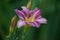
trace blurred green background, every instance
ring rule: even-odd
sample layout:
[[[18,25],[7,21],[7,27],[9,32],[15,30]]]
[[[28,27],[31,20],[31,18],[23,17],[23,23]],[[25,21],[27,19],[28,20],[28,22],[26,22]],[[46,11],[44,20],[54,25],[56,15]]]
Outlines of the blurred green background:
[[[32,0],[32,5],[31,9],[34,9],[36,7],[40,8],[42,11],[42,16],[46,18],[48,22],[46,23],[48,24],[43,24],[39,27],[41,28],[37,28],[31,27],[29,31],[27,32],[28,34],[25,38],[25,40],[60,40],[60,1],[58,0]],[[16,8],[21,10],[21,6],[26,6],[26,4],[27,4],[29,0],[0,0],[0,40],[5,40],[5,39],[9,32],[10,23],[11,19],[15,14],[16,16],[16,13],[14,11]],[[22,31],[19,31],[22,29],[18,29],[18,30],[17,32],[17,28],[15,31],[15,35],[14,33],[10,39],[11,40],[21,40],[21,36],[22,32],[21,34]],[[17,36],[19,39],[16,39]]]

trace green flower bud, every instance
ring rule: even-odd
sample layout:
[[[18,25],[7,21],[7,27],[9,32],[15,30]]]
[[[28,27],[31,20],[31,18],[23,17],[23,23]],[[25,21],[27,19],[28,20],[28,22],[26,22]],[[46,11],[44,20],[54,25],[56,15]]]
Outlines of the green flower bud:
[[[26,7],[29,9],[31,8],[31,2],[32,4],[31,0],[28,2]]]
[[[10,25],[9,34],[8,36],[9,38],[14,30],[17,20],[17,16],[16,15],[12,17]]]

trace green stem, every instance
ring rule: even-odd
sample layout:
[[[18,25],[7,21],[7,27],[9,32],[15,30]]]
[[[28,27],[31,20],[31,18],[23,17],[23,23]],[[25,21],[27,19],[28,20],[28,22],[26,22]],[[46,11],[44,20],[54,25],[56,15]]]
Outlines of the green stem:
[[[22,35],[22,40],[24,40],[26,35],[25,34],[24,32]]]
[[[31,26],[26,25],[28,26],[24,26],[23,30],[22,39],[23,40],[25,40],[26,34],[28,30],[30,27]]]

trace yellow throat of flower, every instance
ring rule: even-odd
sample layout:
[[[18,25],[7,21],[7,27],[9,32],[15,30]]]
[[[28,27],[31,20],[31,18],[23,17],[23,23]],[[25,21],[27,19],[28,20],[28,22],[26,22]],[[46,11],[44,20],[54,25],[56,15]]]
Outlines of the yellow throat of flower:
[[[31,18],[25,17],[25,21],[28,22],[34,22],[35,20],[33,16],[29,17]]]

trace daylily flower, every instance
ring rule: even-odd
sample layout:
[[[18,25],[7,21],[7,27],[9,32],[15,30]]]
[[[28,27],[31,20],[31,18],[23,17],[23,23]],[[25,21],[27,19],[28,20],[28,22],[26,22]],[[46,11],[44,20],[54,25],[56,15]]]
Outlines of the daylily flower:
[[[20,18],[17,24],[18,29],[19,28],[25,25],[31,25],[31,26],[39,28],[41,23],[45,23],[46,25],[47,21],[46,19],[41,17],[41,10],[38,9],[40,8],[35,8],[34,10],[30,10],[24,6],[22,6],[22,10],[15,9],[15,11],[19,18]]]

